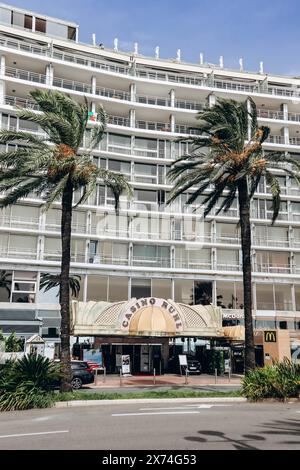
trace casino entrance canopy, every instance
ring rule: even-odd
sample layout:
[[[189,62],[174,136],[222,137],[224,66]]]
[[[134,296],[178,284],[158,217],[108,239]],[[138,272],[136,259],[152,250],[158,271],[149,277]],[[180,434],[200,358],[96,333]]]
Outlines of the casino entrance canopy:
[[[72,305],[72,332],[74,336],[91,336],[160,337],[185,337],[189,336],[210,338],[223,336],[221,308],[210,305],[188,305],[158,298],[145,298],[137,299],[133,298],[132,300],[113,303],[91,301],[86,303],[74,301]]]

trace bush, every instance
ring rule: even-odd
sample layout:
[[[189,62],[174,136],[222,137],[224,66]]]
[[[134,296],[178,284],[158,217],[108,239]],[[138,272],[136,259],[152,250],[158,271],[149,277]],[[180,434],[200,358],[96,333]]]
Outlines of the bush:
[[[300,365],[293,364],[291,361],[285,358],[283,362],[274,362],[272,366],[266,366],[252,370],[244,377],[242,384],[242,394],[251,401],[255,401],[267,398],[276,398],[284,400],[293,397],[298,397],[300,392]]]
[[[60,374],[58,365],[39,355],[28,355],[17,361],[8,361],[5,366],[1,368],[0,385],[0,411],[19,410],[34,408],[47,407],[51,405],[53,401],[53,393],[52,389],[54,380],[58,380]]]

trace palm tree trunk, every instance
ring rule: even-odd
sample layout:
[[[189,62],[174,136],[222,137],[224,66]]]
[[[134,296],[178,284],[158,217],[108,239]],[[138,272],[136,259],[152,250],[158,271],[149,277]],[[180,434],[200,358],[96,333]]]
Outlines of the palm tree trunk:
[[[243,279],[244,301],[245,340],[245,373],[255,368],[255,357],[254,340],[252,314],[252,277],[251,254],[251,235],[250,212],[250,202],[247,179],[245,177],[238,186],[239,209],[241,232],[242,260],[243,262]]]
[[[68,180],[63,193],[62,200],[61,234],[62,249],[61,266],[60,295],[61,317],[61,352],[60,357],[62,374],[61,391],[67,391],[71,390],[71,381],[70,348],[70,298],[69,277],[71,254],[71,232],[72,210],[73,188],[72,182]]]

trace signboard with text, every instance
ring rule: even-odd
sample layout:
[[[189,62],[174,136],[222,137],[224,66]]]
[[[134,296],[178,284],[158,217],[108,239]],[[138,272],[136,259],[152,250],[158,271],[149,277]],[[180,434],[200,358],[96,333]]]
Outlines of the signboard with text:
[[[122,374],[130,374],[130,356],[128,355],[122,355]]]
[[[276,331],[264,331],[264,342],[267,343],[276,343],[277,341],[277,335]]]

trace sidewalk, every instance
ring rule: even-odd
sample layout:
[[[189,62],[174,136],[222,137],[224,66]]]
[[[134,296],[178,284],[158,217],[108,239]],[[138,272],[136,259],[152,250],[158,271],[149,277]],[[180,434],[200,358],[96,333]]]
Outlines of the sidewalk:
[[[121,378],[117,375],[106,375],[106,377],[102,374],[98,374],[95,378],[95,383],[89,385],[89,388],[96,389],[116,388],[123,387],[129,388],[146,387],[162,387],[177,386],[175,387],[186,386],[197,387],[222,385],[222,387],[231,386],[240,386],[241,382],[242,376],[238,375],[232,375],[230,380],[228,376],[229,375],[219,376],[215,380],[215,376],[203,374],[204,375],[192,375],[187,378],[184,376],[173,374],[166,374],[154,377],[149,375],[141,376],[124,376]]]

